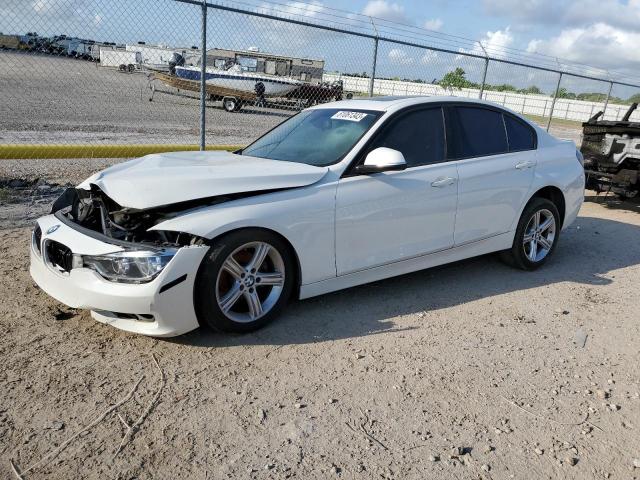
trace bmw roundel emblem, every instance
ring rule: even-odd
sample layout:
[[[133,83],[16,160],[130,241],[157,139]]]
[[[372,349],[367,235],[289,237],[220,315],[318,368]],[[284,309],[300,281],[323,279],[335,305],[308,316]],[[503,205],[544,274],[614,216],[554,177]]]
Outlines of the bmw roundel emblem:
[[[46,234],[51,234],[55,232],[60,226],[60,224],[57,224],[52,226],[47,229]]]

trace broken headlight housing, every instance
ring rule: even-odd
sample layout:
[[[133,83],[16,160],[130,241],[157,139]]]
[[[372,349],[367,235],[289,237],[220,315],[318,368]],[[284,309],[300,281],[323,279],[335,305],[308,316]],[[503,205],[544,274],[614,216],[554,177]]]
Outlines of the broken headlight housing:
[[[109,281],[125,283],[144,283],[152,281],[166,266],[173,257],[177,250],[173,249],[158,251],[124,251],[103,255],[85,255],[74,257],[74,267],[82,267],[92,269]]]

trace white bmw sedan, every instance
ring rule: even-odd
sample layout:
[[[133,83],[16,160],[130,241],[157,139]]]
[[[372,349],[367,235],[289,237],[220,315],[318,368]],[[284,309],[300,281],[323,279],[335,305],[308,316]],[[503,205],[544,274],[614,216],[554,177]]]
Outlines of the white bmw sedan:
[[[51,214],[39,219],[32,238],[30,275],[49,295],[74,308],[90,309],[95,319],[121,329],[154,336],[176,336],[205,324],[219,330],[241,332],[257,329],[275,317],[293,296],[302,299],[487,253],[500,252],[515,267],[531,271],[545,263],[557,247],[561,231],[576,218],[585,194],[582,158],[572,142],[558,140],[521,116],[488,102],[445,97],[384,97],[323,104],[298,113],[239,152],[183,152],[151,155],[108,168],[66,192],[54,203]]]

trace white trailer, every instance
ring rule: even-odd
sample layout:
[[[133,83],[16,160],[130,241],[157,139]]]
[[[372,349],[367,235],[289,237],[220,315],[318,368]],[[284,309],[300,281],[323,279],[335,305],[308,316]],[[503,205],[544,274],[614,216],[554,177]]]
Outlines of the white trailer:
[[[114,67],[118,68],[122,65],[134,65],[139,66],[142,62],[142,57],[140,52],[136,51],[116,50],[105,48],[100,48],[100,65],[104,67]]]

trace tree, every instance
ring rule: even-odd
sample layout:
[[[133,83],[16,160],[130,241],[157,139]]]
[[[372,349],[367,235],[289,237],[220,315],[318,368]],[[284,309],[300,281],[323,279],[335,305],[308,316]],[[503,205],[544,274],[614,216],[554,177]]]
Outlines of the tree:
[[[466,73],[463,68],[458,67],[453,71],[451,71],[445,74],[438,84],[444,88],[457,89],[459,90],[463,88],[468,88],[472,85],[465,77]]]
[[[491,90],[495,90],[501,92],[516,92],[517,90],[514,86],[507,84],[504,84],[500,85],[492,86]]]
[[[558,91],[557,98],[574,99],[576,98],[576,94],[572,92],[567,91],[566,87],[561,87]]]
[[[521,90],[518,92],[525,94],[543,94],[542,90],[538,87],[534,85],[533,85]]]
[[[628,98],[627,102],[630,103],[640,103],[640,93],[638,94],[636,94]]]

